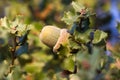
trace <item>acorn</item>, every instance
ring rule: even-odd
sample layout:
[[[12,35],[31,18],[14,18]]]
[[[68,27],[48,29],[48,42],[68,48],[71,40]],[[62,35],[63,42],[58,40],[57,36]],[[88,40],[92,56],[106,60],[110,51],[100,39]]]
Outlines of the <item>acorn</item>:
[[[60,47],[62,44],[66,44],[68,40],[69,34],[67,30],[68,29],[61,29],[55,26],[48,25],[48,26],[43,27],[43,30],[42,28],[41,32],[39,36],[41,41],[46,45],[51,48],[53,48],[53,51],[56,52],[57,52]]]

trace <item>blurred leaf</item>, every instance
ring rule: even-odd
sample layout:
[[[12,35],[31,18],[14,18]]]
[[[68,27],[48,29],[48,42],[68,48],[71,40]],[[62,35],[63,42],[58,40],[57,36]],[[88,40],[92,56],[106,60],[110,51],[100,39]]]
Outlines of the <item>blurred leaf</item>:
[[[70,80],[83,80],[78,76],[80,75],[73,74],[71,75],[70,76]]]
[[[32,62],[34,63],[30,63],[25,66],[25,70],[30,73],[33,73],[40,72],[41,68],[41,64],[38,63],[40,62]]]
[[[10,72],[6,78],[6,80],[13,80],[13,72],[11,72],[11,74]]]
[[[86,8],[80,3],[76,2],[72,2],[72,5],[76,12],[80,12],[83,8],[84,9]]]
[[[0,75],[0,80],[2,80],[6,71],[7,71],[8,65],[7,61],[5,60],[1,63],[0,64],[0,70],[1,68]]]
[[[117,27],[117,28],[120,34],[120,22]]]
[[[22,71],[19,65],[18,66],[16,65],[12,74],[13,79],[17,79],[18,80],[22,79]],[[11,78],[10,80],[12,80]]]
[[[93,79],[96,73],[97,68],[99,67],[100,59],[100,55],[101,49],[100,49],[96,47],[94,47],[93,50],[93,52],[91,56],[90,55],[90,60],[89,61],[91,62],[89,62],[91,66],[90,70],[88,72],[89,78],[92,79]]]
[[[16,15],[22,15],[27,16],[25,18],[29,17],[30,15],[30,10],[29,12],[28,5],[26,3],[22,3],[15,1],[10,1],[8,6],[5,7],[5,14],[8,18],[13,19],[14,19]]]
[[[68,70],[72,72],[74,71],[74,66],[75,64],[73,58],[75,57],[72,56],[70,56],[66,58],[63,63],[62,66],[64,70]]]
[[[7,30],[2,27],[1,26],[0,24],[0,38],[2,38],[5,42],[6,43],[7,43],[8,37],[9,36]]]
[[[0,26],[1,26],[7,29],[10,27],[10,21],[5,17],[3,18],[1,18],[0,21]]]
[[[46,74],[47,73],[41,72],[37,73],[36,72],[34,80],[49,80]]]
[[[3,1],[1,0],[0,3],[0,14],[3,13],[6,17],[0,19],[0,70],[1,68],[0,75],[0,80],[13,80],[11,79],[18,80],[94,80],[103,80],[117,80],[120,78],[119,73],[120,75],[120,69],[119,71],[116,67],[112,68],[110,66],[113,61],[111,60],[118,58],[120,58],[119,55],[119,51],[117,57],[113,55],[109,55],[110,59],[106,56],[105,51],[105,46],[106,44],[104,40],[105,39],[110,36],[108,36],[105,32],[98,30],[94,31],[94,30],[89,28],[95,28],[89,26],[89,21],[91,25],[91,26],[95,26],[96,20],[99,22],[99,20],[93,18],[96,16],[90,16],[94,14],[93,13],[92,11],[97,11],[97,7],[95,7],[100,5],[105,3],[105,5],[108,4],[112,4],[107,1],[101,0],[98,2],[94,0],[93,1],[89,0],[74,0],[77,2],[72,2],[72,6],[68,5],[64,5],[63,1],[70,1],[68,0],[52,0],[52,4],[50,0],[31,0],[29,3],[29,0],[7,0]],[[64,24],[59,21],[60,17],[60,15],[63,15],[63,11],[65,11],[66,10],[70,10],[68,11],[70,12],[65,12],[64,16],[62,19],[68,26],[66,27],[72,27],[72,29],[68,32],[72,35],[69,38],[69,42],[66,44],[61,44],[61,46],[59,50],[58,49],[58,54],[51,52],[53,51],[40,42],[38,35],[45,24],[55,24],[62,25],[64,29],[65,28],[65,24]],[[15,59],[15,66],[11,69],[13,69],[12,73],[8,74],[8,76],[4,76],[4,75],[8,70],[10,66],[9,65],[11,62],[11,55],[10,51],[14,45],[14,37],[17,37],[16,41],[18,44],[16,48],[16,53],[18,59]],[[45,9],[45,12],[49,15],[46,19],[42,21],[36,20],[37,16],[35,19],[36,13],[41,13],[40,8],[41,4]],[[65,73],[71,73],[75,70],[74,69],[75,62],[76,60],[77,66],[77,72],[78,73],[67,76],[67,78],[63,78],[59,73],[62,72],[63,69]],[[55,9],[53,9],[52,13],[48,14],[51,9],[50,5],[54,5],[58,4],[57,5]],[[117,27],[119,31],[120,33],[120,25],[119,23]],[[29,6],[30,4],[32,10],[30,14]],[[29,52],[31,54],[26,54],[20,55],[23,53]],[[7,60],[8,61],[10,61],[6,64],[2,63]],[[116,49],[119,49],[119,45],[120,44],[116,45]],[[94,51],[91,51],[92,54],[89,54],[89,49]],[[97,44],[97,48],[96,45],[92,45],[92,40],[94,44]],[[92,10],[89,8],[92,6],[94,7]],[[104,9],[104,4],[102,8],[101,5],[100,8]],[[76,59],[74,62],[74,56],[76,56]],[[28,34],[29,30],[31,30],[30,34]],[[106,78],[106,74],[108,74],[107,78],[107,79]],[[93,47],[88,49],[87,47]],[[104,76],[104,79],[100,78]],[[111,1],[117,3],[113,0]],[[4,7],[6,9],[3,11]],[[31,24],[33,25],[29,25],[29,23]],[[104,69],[100,69],[103,68],[104,66]],[[44,4],[41,3],[44,2]],[[99,24],[96,25],[99,26]],[[118,5],[119,7],[119,2]],[[10,45],[13,44],[12,46]],[[28,45],[29,42],[29,46]]]
[[[41,22],[34,22],[32,23],[35,27],[35,29],[40,31],[43,27],[44,24]]]

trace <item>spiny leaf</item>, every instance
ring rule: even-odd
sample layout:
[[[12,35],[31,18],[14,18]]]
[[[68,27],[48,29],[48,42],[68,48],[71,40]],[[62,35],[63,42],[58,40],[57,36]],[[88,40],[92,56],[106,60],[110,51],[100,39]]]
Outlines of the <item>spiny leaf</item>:
[[[59,49],[59,52],[56,53],[62,56],[69,56],[70,54],[70,50],[68,46],[66,45],[61,45]]]
[[[67,12],[65,13],[63,18],[60,20],[64,21],[67,25],[71,25],[80,17],[74,13],[73,13],[69,11],[70,12]]]
[[[18,36],[22,36],[26,31],[31,29],[32,25],[28,25],[24,24],[24,20],[20,17],[24,17],[22,16],[17,16],[14,21],[12,21],[5,17],[3,18],[1,18],[0,22],[0,26],[5,29],[7,33],[10,33],[15,34],[17,32],[16,36],[17,35]]]
[[[11,34],[12,32],[14,34],[17,30],[18,34],[16,35],[20,36],[24,34],[28,29],[29,31],[32,26],[30,25],[23,24],[25,23],[22,21],[25,21],[20,18],[23,16],[19,16],[17,17],[16,18],[11,24],[10,26],[11,30]]]
[[[94,42],[94,44],[99,43],[99,42],[107,37],[107,33],[104,32],[99,30],[96,30],[94,34],[93,44]]]
[[[87,43],[91,40],[89,38],[90,32],[93,30],[90,29],[84,32],[85,33],[80,33],[77,31],[75,31],[74,36],[75,34],[75,39],[80,42],[83,43]]]

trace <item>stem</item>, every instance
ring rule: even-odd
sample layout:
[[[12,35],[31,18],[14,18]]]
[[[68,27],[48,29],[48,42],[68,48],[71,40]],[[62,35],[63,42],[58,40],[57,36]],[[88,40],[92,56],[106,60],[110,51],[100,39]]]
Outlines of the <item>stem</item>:
[[[11,55],[12,59],[10,69],[10,74],[12,71],[12,67],[14,66],[14,62],[16,57],[15,53],[17,45],[16,38],[16,36],[14,36],[13,41],[14,42],[13,47],[11,51]]]

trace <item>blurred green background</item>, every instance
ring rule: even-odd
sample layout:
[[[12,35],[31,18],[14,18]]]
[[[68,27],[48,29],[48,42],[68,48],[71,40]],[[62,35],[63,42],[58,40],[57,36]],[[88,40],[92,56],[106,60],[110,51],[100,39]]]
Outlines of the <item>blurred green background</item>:
[[[8,71],[9,66],[11,61],[11,57],[9,49],[9,46],[4,42],[9,39],[7,38],[6,37],[3,41],[2,36],[0,36],[0,80],[69,80],[68,78],[64,77],[62,77],[61,72],[65,69],[72,71],[74,70],[74,64],[75,64],[73,60],[74,56],[72,56],[68,58],[62,57],[54,53],[53,53],[52,49],[51,49],[46,46],[40,41],[39,36],[41,29],[46,25],[55,25],[61,28],[68,28],[68,29],[72,26],[68,26],[60,19],[63,17],[64,13],[70,10],[73,10],[71,3],[73,1],[77,1],[81,3],[86,5],[94,10],[95,4],[96,4],[96,0],[0,0],[0,18],[2,18],[6,16],[8,19],[13,20],[15,19],[17,15],[22,15],[24,20],[24,24],[29,24],[33,25],[33,26],[28,36],[28,40],[27,41],[29,45],[27,53],[22,54],[15,59],[15,65],[13,68],[14,71],[7,76],[5,75]],[[110,70],[103,70],[102,74],[98,74],[102,72],[96,69],[98,68],[105,63],[108,58],[109,57],[105,56],[103,48],[102,50],[98,48],[94,48],[93,53],[92,55],[88,55],[88,53],[86,50],[82,51],[79,52],[76,56],[77,63],[78,67],[78,72],[79,73],[70,75],[70,80],[92,80],[91,78],[95,77],[95,79],[94,80],[119,80],[120,78],[120,69],[119,69],[113,65],[111,65]],[[107,5],[106,3],[105,9],[108,10],[109,6],[109,2]],[[97,77],[102,77],[99,79],[97,79]],[[5,31],[1,32],[3,33],[4,32],[5,34]],[[110,60],[114,60],[112,59],[110,58]]]

